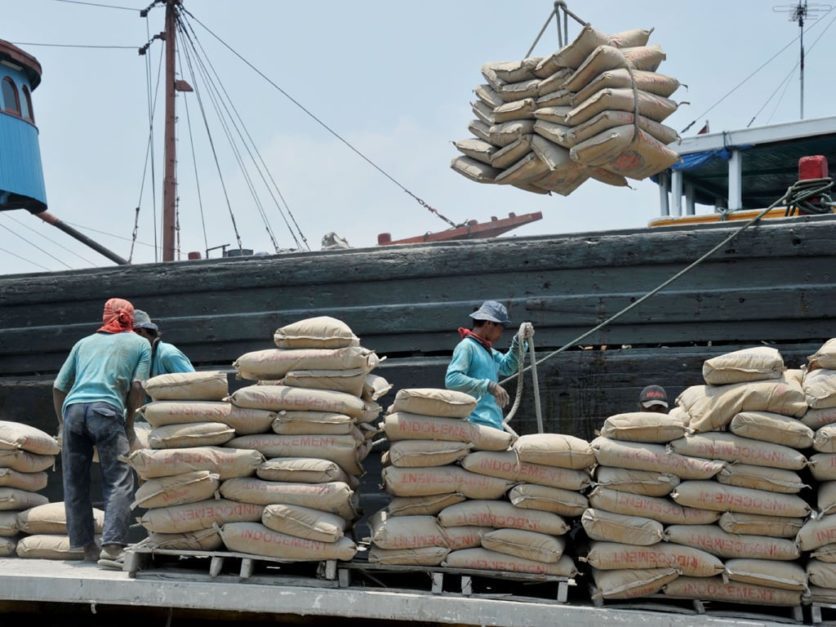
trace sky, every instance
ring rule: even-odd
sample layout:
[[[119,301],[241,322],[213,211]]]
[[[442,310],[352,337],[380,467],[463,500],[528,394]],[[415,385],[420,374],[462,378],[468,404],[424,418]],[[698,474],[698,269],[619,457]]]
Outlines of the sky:
[[[450,141],[469,137],[470,106],[483,62],[522,59],[553,7],[549,0],[425,0],[419,3],[387,0],[307,0],[184,0],[188,10],[246,60],[414,194],[456,222],[541,211],[544,219],[514,231],[511,236],[643,228],[659,213],[658,187],[648,180],[624,189],[590,181],[568,197],[536,195],[506,186],[480,185],[455,174],[448,166],[457,153]],[[129,257],[137,204],[140,208],[133,263],[149,263],[158,258],[162,171],[162,98],[155,109],[156,224],[154,220],[150,166],[140,195],[149,132],[146,61],[136,50],[162,29],[164,10],[156,7],[145,21],[138,14],[151,0],[90,0],[134,11],[55,0],[0,0],[0,39],[19,43],[43,65],[43,81],[33,96],[50,211],[124,257]],[[679,131],[698,120],[684,136],[691,136],[708,120],[712,131],[743,129],[762,108],[755,125],[799,120],[798,26],[764,0],[590,0],[569,2],[569,8],[602,32],[655,27],[651,42],[661,45],[668,57],[658,70],[686,84],[671,97],[682,105],[665,123]],[[444,229],[448,226],[338,140],[192,20],[196,34],[312,250],[319,250],[323,235],[334,231],[355,247],[375,246],[380,232],[398,239]],[[216,167],[194,93],[178,96],[178,164],[181,254],[236,242],[227,195],[244,248],[273,253],[274,247],[224,134],[209,104],[206,88],[199,82],[218,158]],[[16,232],[0,231],[0,273],[22,273],[111,265],[110,261],[22,211],[0,213],[0,223]],[[831,116],[835,89],[827,63],[836,55],[836,9],[807,20],[805,118]],[[298,247],[271,198],[256,180],[261,205],[281,250]],[[533,54],[548,55],[559,47],[553,21]],[[201,214],[183,100],[187,98],[204,218]],[[156,79],[162,46],[157,40],[149,48],[152,81]],[[126,46],[130,49],[46,47],[32,44],[72,44]],[[724,100],[726,94],[787,45],[787,49]],[[580,27],[570,23],[570,38]],[[193,81],[185,67],[182,78]]]

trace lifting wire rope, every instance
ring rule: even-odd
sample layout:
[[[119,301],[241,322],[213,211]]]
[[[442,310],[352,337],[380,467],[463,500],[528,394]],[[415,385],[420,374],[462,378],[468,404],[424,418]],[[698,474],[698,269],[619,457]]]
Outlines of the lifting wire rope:
[[[533,349],[533,341],[529,340],[530,364],[522,368],[522,352],[524,345],[521,337],[519,344],[520,366],[516,374],[499,381],[500,386],[516,379],[517,387],[514,404],[504,420],[504,428],[511,433],[515,433],[508,424],[513,418],[519,408],[524,379],[522,374],[531,369],[534,383],[535,408],[538,412],[538,428],[542,428],[542,418],[539,414],[540,396],[537,371],[537,367],[602,329],[637,307],[698,266],[749,228],[757,223],[771,210],[783,203],[789,208],[801,206],[810,198],[822,195],[833,187],[833,180],[825,179],[812,183],[808,181],[798,181],[789,187],[782,196],[750,220],[734,231],[696,260],[633,302],[594,327],[538,360]]]
[[[40,232],[5,212],[4,216],[11,220],[20,226],[36,234],[40,237],[87,263],[92,267],[96,267],[96,263],[77,253],[68,247]]]
[[[72,269],[71,266],[61,259],[50,253],[4,224],[0,224],[0,228],[3,228],[13,235],[24,241],[25,243],[41,252],[64,266],[68,269]]]
[[[410,190],[401,183],[385,170],[328,125],[320,118],[271,79],[253,64],[234,49],[186,8],[182,7],[182,11],[197,23],[222,45],[275,89],[283,95],[307,115],[362,159],[384,176],[431,213],[448,224],[453,228],[464,225],[455,223]]]

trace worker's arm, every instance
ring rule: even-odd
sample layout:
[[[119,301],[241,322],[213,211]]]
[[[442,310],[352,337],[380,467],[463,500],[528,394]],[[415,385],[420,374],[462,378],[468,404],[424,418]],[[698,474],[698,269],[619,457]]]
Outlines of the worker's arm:
[[[125,425],[129,443],[133,443],[136,439],[136,435],[134,429],[134,422],[136,411],[144,404],[145,398],[145,392],[140,381],[134,381],[128,395],[126,417]]]
[[[194,368],[188,357],[184,353],[174,346],[170,344],[160,344],[158,347],[158,355],[163,373],[177,373],[194,372]]]
[[[75,379],[75,363],[77,350],[75,345],[61,368],[53,384],[53,404],[54,410],[58,423],[58,438],[60,444],[63,433],[63,405]]]
[[[467,393],[475,397],[479,398],[488,392],[490,380],[475,378],[468,375],[471,366],[472,356],[472,351],[475,347],[472,342],[468,341],[459,344],[455,349],[446,373],[445,382],[446,388]]]

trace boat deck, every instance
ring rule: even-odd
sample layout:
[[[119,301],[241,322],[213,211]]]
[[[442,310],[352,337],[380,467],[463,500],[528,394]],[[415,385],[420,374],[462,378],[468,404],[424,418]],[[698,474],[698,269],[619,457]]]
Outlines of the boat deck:
[[[535,600],[475,598],[453,594],[437,595],[413,592],[355,588],[339,589],[305,586],[278,585],[262,579],[258,584],[223,581],[191,581],[186,577],[170,576],[151,579],[132,579],[126,572],[102,570],[90,563],[0,558],[0,602],[7,608],[15,604],[73,604],[88,605],[92,614],[107,606],[168,608],[226,613],[251,613],[304,617],[360,618],[386,621],[470,625],[552,625],[557,622],[579,626],[599,626],[603,624],[658,626],[685,626],[694,624],[695,616],[601,608],[571,604],[560,605]],[[780,625],[780,623],[699,616],[700,624]]]

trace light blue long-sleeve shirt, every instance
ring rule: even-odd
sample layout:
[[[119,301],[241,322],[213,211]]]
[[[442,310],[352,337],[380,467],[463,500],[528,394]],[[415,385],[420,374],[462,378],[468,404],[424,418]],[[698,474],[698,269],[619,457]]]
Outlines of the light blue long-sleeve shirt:
[[[488,392],[489,382],[498,382],[500,376],[507,377],[517,372],[519,365],[516,336],[510,350],[505,354],[493,349],[487,349],[474,339],[466,337],[456,347],[446,373],[445,384],[447,388],[467,393],[478,399],[477,406],[467,420],[471,422],[503,430],[503,414],[492,394]]]
[[[156,345],[154,351],[153,360],[151,366],[151,377],[163,374],[190,372],[194,372],[194,368],[188,357],[174,345],[160,341]]]

